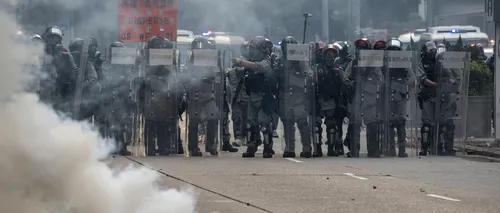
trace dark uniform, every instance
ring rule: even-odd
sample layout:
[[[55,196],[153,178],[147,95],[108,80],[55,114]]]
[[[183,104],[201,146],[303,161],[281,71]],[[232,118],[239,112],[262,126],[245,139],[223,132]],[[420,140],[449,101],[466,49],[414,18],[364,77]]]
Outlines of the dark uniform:
[[[88,55],[85,62],[80,61],[83,59],[82,54],[83,47],[84,43],[84,39],[77,38],[70,43],[69,48],[71,54],[74,58],[76,65],[80,68],[82,67],[82,63],[86,63],[86,68],[84,78],[85,80],[83,84],[85,89],[82,93],[82,105],[80,111],[80,119],[87,119],[97,114],[99,103],[99,96],[101,91],[101,87],[98,81],[98,77],[93,63],[92,56],[96,50],[97,46],[97,42],[94,38],[90,39],[87,55]]]
[[[327,140],[328,149],[327,154],[329,156],[337,156],[343,154],[342,135],[342,126],[344,117],[347,116],[347,100],[343,94],[345,83],[348,81],[341,67],[335,63],[339,53],[339,47],[335,46],[335,44],[330,44],[322,50],[322,63],[318,65],[318,103],[322,117],[324,117],[324,122],[326,126]]]
[[[245,87],[250,99],[248,107],[248,111],[249,137],[247,145],[247,149],[245,153],[243,153],[242,157],[254,157],[258,145],[256,139],[256,135],[262,132],[264,145],[263,156],[265,158],[270,158],[274,155],[272,131],[272,115],[274,108],[274,98],[272,92],[275,85],[273,81],[271,62],[270,57],[273,45],[271,41],[261,36],[255,36],[249,42],[249,56],[248,60],[240,58],[232,59],[235,66],[245,67],[248,76],[245,82]]]
[[[42,71],[44,76],[40,81],[40,99],[44,102],[53,105],[55,109],[68,114],[72,114],[75,90],[76,79],[78,71],[78,68],[72,55],[61,44],[63,33],[61,29],[55,26],[46,29],[42,37],[45,42],[44,55]]]
[[[300,154],[301,157],[308,158],[312,157],[311,134],[309,127],[308,116],[309,114],[306,107],[309,100],[304,93],[306,84],[305,83],[305,79],[312,80],[313,74],[308,63],[300,61],[292,61],[286,60],[287,51],[286,50],[288,44],[299,44],[293,37],[289,36],[282,39],[281,47],[284,57],[281,58],[280,65],[277,73],[278,75],[277,79],[279,83],[278,101],[280,118],[283,123],[285,135],[285,149],[283,155],[284,158],[291,158],[295,157],[295,125],[296,123],[300,134],[300,140],[302,144],[302,151]]]
[[[100,131],[104,136],[113,138],[117,143],[117,154],[126,155],[132,154],[126,148],[132,138],[133,122],[134,113],[136,108],[135,91],[133,84],[136,79],[136,71],[134,65],[111,64],[112,56],[112,48],[125,48],[124,44],[120,42],[115,42],[110,45],[110,55],[108,63],[110,63],[106,71],[107,75],[102,77],[100,81],[104,86],[101,94],[100,109],[100,116],[98,116],[98,121],[100,124]]]
[[[455,124],[452,118],[455,114],[457,109],[456,97],[459,86],[455,74],[452,69],[443,68],[443,63],[438,60],[442,55],[437,53],[437,49],[434,43],[428,42],[421,48],[422,60],[418,70],[422,75],[420,78],[420,91],[418,95],[419,106],[422,111],[421,144],[421,150],[419,154],[425,156],[431,150],[440,155],[455,155],[454,144],[454,136]]]
[[[145,118],[145,137],[147,152],[148,156],[156,156],[156,146],[158,146],[158,155],[169,155],[170,146],[178,146],[178,126],[177,122],[178,118],[178,104],[179,98],[177,88],[177,81],[175,71],[162,65],[158,66],[148,66],[146,70],[145,79],[139,90],[139,99],[141,104],[144,104],[143,108],[144,110],[143,114]],[[166,39],[158,36],[152,36],[147,43],[147,49],[173,49],[173,43]]]
[[[216,102],[224,95],[221,91],[221,85],[216,82],[221,80],[221,71],[216,67],[202,67],[194,66],[194,53],[192,53],[187,66],[187,70],[189,77],[188,82],[186,86],[187,90],[187,104],[188,126],[188,146],[192,156],[203,156],[198,146],[198,129],[200,124],[207,123],[206,127],[207,139],[205,145],[205,151],[210,153],[213,155],[217,155],[217,149],[216,145],[218,137],[218,123],[222,118],[221,106]],[[215,45],[203,37],[196,37],[191,44],[191,50],[206,49],[215,49]],[[229,141],[224,141],[223,150],[225,150],[230,146]],[[215,96],[220,96],[216,100]],[[226,150],[230,152],[235,150]],[[220,60],[217,64],[220,65]]]

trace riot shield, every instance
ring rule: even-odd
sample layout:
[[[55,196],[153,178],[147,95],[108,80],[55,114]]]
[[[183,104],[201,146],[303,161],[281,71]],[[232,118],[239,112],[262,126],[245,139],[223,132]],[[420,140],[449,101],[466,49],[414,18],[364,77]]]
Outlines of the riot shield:
[[[90,39],[85,39],[83,43],[83,45],[82,49],[80,53],[79,68],[76,81],[75,93],[73,107],[73,118],[78,119],[79,119],[80,115],[83,88],[83,84],[84,82],[87,69],[88,61],[88,52],[90,41]]]
[[[349,152],[346,156],[357,158],[365,142],[368,153],[367,157],[374,157],[380,156],[379,152],[380,132],[382,119],[381,114],[382,101],[381,96],[381,89],[383,85],[383,77],[382,68],[384,64],[384,50],[361,50],[356,53],[356,57],[351,68],[351,78],[353,78],[353,94],[349,109],[349,124],[347,133],[347,137],[344,143],[348,146]],[[360,130],[364,123],[366,132]],[[360,136],[365,132],[366,138]]]
[[[110,137],[121,143],[120,145],[127,146],[133,145],[135,129],[134,127],[135,117],[135,104],[137,101],[136,85],[134,82],[137,78],[137,71],[136,67],[137,51],[135,48],[112,48],[109,61],[104,64],[104,68],[106,77],[102,82],[103,86],[102,94],[103,98],[101,115],[97,117],[104,120],[102,121],[104,130],[101,131],[105,137]]]
[[[286,51],[283,63],[281,82],[282,85],[280,89],[283,93],[280,97],[279,104],[280,118],[283,122],[284,136],[284,140],[282,140],[282,148],[285,153],[295,153],[296,130],[295,123],[300,133],[302,146],[311,146],[310,142],[311,140],[310,133],[314,132],[314,123],[316,118],[315,111],[315,105],[314,92],[315,87],[314,82],[311,82],[306,73],[310,68],[308,62],[310,62],[311,52],[309,44],[286,44]],[[316,137],[313,137],[312,152],[316,152],[318,142]]]
[[[187,68],[188,84],[186,84],[188,105],[186,112],[187,117],[185,122],[187,131],[192,131],[200,124],[204,122],[211,121],[207,126],[207,141],[205,145],[205,150],[210,152],[213,155],[218,155],[218,143],[221,139],[222,132],[222,122],[212,123],[215,121],[220,121],[222,109],[220,101],[222,98],[216,96],[221,96],[223,93],[221,85],[222,77],[224,74],[219,68],[220,60],[219,62],[220,55],[219,51],[214,49],[193,49],[191,53],[192,55],[192,62]],[[195,146],[193,141],[197,141],[198,135],[188,132],[186,139],[191,146]],[[189,147],[190,152],[196,147]]]
[[[406,149],[409,145],[410,148],[416,147],[415,126],[414,120],[416,116],[416,108],[409,107],[411,103],[416,103],[410,100],[411,94],[414,91],[416,78],[414,72],[417,68],[417,58],[413,51],[386,51],[384,67],[384,81],[382,85],[382,125],[380,131],[380,153],[384,156],[393,157],[397,156],[402,157],[408,156]]]
[[[460,143],[464,142],[466,138],[467,108],[468,96],[468,91],[470,64],[470,53],[466,52],[444,52],[438,55],[438,63],[436,63],[437,84],[432,116],[433,118],[432,141],[430,144],[430,153],[433,155],[454,155],[454,150],[456,139]]]
[[[149,156],[153,156],[157,153],[148,153],[155,152],[158,148],[158,153],[163,154],[177,154],[180,149],[179,145],[178,104],[178,94],[177,66],[175,63],[176,53],[175,49],[147,49],[147,62],[145,75],[143,92],[144,98],[144,116],[146,121],[145,125],[146,129],[146,149]]]
[[[228,62],[226,59],[226,57],[230,51],[225,49],[223,50],[219,50],[218,65],[218,69],[219,75],[214,79],[216,80],[215,99],[217,103],[217,107],[220,115],[218,134],[219,150],[222,151],[223,141],[227,139],[228,140],[230,139],[229,130],[229,106],[227,102],[228,101],[227,80],[226,75],[224,71],[224,67],[226,67]]]

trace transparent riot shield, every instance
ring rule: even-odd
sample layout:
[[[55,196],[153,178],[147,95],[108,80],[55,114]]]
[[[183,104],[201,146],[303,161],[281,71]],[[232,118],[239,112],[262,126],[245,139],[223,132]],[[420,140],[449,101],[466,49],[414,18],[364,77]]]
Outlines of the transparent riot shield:
[[[306,75],[310,69],[309,65],[311,52],[309,44],[286,44],[286,51],[282,67],[281,88],[283,94],[280,95],[279,106],[280,119],[282,120],[284,132],[284,144],[282,141],[282,148],[285,154],[296,152],[296,135],[300,135],[300,140],[302,143],[302,151],[309,152],[316,152],[318,141],[313,139],[315,141],[312,145],[310,134],[315,129],[313,125],[308,125],[316,119],[315,110],[315,99],[310,97],[315,97],[311,85],[310,78]],[[296,134],[296,125],[299,132],[299,134]]]
[[[381,115],[381,89],[383,85],[383,77],[382,68],[384,64],[384,51],[380,50],[361,50],[356,53],[356,57],[353,61],[351,73],[351,78],[354,78],[353,87],[353,95],[349,109],[349,124],[346,139],[344,143],[348,146],[349,152],[347,156],[356,158],[360,156],[360,151],[364,149],[366,143],[367,157],[376,157],[380,156],[379,151],[380,143],[380,129],[382,120]],[[366,131],[362,131],[363,123]],[[365,134],[367,137],[360,137]]]
[[[219,51],[214,49],[191,49],[192,61],[186,69],[188,78],[188,82],[186,86],[187,90],[187,96],[188,106],[186,112],[187,116],[186,123],[188,133],[186,138],[189,144],[189,151],[193,151],[193,149],[198,149],[198,135],[193,132],[198,125],[207,122],[207,140],[205,144],[205,151],[209,152],[213,155],[218,155],[218,142],[222,133],[222,122],[220,122],[222,108],[218,107],[222,104],[216,102],[222,98],[216,98],[217,95],[222,95],[223,91],[216,91],[221,89],[220,84],[222,71],[219,67]]]
[[[382,124],[380,132],[380,153],[384,156],[393,157],[397,156],[402,157],[408,156],[407,147],[411,148],[416,147],[415,127],[414,122],[416,115],[416,108],[409,107],[411,103],[416,103],[411,101],[411,93],[414,91],[416,78],[414,72],[417,68],[417,58],[413,51],[386,51],[386,58],[384,66],[384,81],[382,89]],[[410,154],[414,153],[411,150]]]
[[[80,53],[80,57],[78,66],[79,68],[76,81],[75,93],[74,98],[73,107],[72,111],[74,120],[75,119],[80,119],[80,113],[82,105],[82,101],[83,85],[87,71],[88,61],[88,52],[90,41],[90,39],[85,39],[83,43],[82,49]]]
[[[179,144],[178,117],[178,96],[179,92],[177,88],[178,84],[177,77],[177,67],[175,63],[176,53],[175,49],[146,49],[147,62],[145,76],[141,90],[144,103],[145,133],[146,150],[148,156],[155,156],[157,151],[160,155],[171,154],[177,154],[181,148]]]
[[[437,80],[436,95],[434,100],[430,100],[428,105],[433,108],[433,117],[432,121],[433,127],[431,132],[432,138],[429,151],[433,155],[454,155],[455,142],[464,144],[466,137],[467,109],[468,97],[468,91],[470,64],[470,53],[466,52],[443,52],[437,56],[436,70]]]
[[[227,102],[228,100],[227,82],[228,82],[224,71],[224,67],[226,67],[228,62],[226,59],[226,57],[229,52],[228,48],[224,48],[223,50],[219,50],[218,64],[217,69],[218,74],[215,78],[215,86],[216,86],[214,95],[217,106],[218,112],[220,115],[218,134],[219,151],[222,151],[223,141],[230,139],[229,126],[229,106]]]
[[[111,48],[109,62],[105,64],[105,78],[103,82],[104,109],[103,114],[105,126],[104,133],[106,137],[111,137],[120,142],[125,146],[131,146],[134,156],[140,156],[145,154],[138,151],[140,146],[136,139],[136,120],[137,86],[136,81],[138,77],[138,70],[136,65],[137,57],[137,48]]]

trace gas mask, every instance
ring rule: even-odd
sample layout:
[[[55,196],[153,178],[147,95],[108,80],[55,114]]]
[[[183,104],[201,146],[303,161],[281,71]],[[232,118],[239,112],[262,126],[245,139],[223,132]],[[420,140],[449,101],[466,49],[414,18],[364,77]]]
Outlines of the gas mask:
[[[249,49],[249,57],[250,61],[252,61],[254,62],[263,60],[265,58],[265,54],[263,52],[252,46],[250,46]]]

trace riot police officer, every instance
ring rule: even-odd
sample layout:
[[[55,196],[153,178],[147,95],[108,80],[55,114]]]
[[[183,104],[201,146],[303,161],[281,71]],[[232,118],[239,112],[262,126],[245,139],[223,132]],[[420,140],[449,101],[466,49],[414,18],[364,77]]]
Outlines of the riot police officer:
[[[245,80],[245,67],[234,66],[233,68],[228,70],[229,80],[232,89],[231,94],[232,94],[231,103],[231,111],[232,109],[231,119],[233,122],[233,132],[235,140],[233,144],[235,146],[239,146],[246,145],[247,141],[247,111],[249,100],[249,96],[246,91],[244,82]],[[241,44],[240,48],[241,54],[241,58],[248,59],[249,57],[249,51],[248,42],[246,41]],[[260,134],[258,134],[259,138],[260,140]]]
[[[350,64],[353,59],[352,55],[349,52],[348,46],[345,42],[341,41],[337,41],[333,43],[334,47],[337,51],[338,52],[338,56],[336,60],[335,59],[335,64],[339,66],[342,70],[346,70],[348,65]]]
[[[156,146],[158,146],[158,154],[163,156],[170,155],[169,147],[177,143],[178,138],[176,132],[178,129],[177,119],[178,121],[178,104],[179,98],[177,88],[177,81],[175,75],[175,70],[162,65],[150,66],[146,69],[145,80],[141,85],[139,91],[139,101],[143,104],[144,110],[143,114],[145,117],[145,126],[147,156],[156,156]],[[173,49],[173,43],[165,38],[158,36],[152,36],[147,43],[147,49]]]
[[[126,155],[132,154],[127,150],[127,146],[131,139],[133,127],[133,117],[135,109],[136,109],[135,90],[133,82],[136,79],[134,75],[134,65],[126,65],[110,64],[109,69],[106,70],[107,76],[100,81],[104,84],[101,95],[100,109],[98,119],[100,132],[103,136],[113,138],[117,144],[117,154]],[[109,57],[112,61],[112,57],[113,48],[125,48],[126,46],[122,43],[117,41],[112,43],[110,46]]]
[[[249,59],[237,58],[232,59],[234,65],[244,67],[245,71],[248,75],[245,82],[245,88],[250,97],[250,101],[248,105],[249,140],[248,140],[246,152],[242,154],[242,157],[254,157],[257,147],[256,135],[262,132],[264,145],[263,156],[265,158],[270,158],[274,155],[272,131],[272,113],[274,101],[273,99],[272,92],[274,84],[272,77],[272,71],[270,57],[273,45],[271,41],[261,36],[255,36],[248,42],[249,48]]]
[[[198,126],[204,122],[207,123],[206,127],[207,139],[205,145],[205,151],[213,155],[217,155],[217,147],[215,146],[217,138],[218,126],[219,118],[222,122],[222,115],[219,109],[224,106],[218,106],[215,96],[219,96],[219,98],[223,98],[223,91],[219,90],[215,92],[214,88],[217,88],[216,81],[217,75],[220,75],[219,71],[217,67],[200,67],[194,66],[194,53],[192,53],[189,60],[187,69],[191,79],[189,81],[187,86],[188,90],[187,93],[188,101],[187,105],[188,123],[188,146],[192,156],[202,156],[202,153],[199,148],[197,139],[198,133]],[[203,37],[196,37],[191,44],[191,50],[202,49],[215,49],[215,45]],[[234,152],[235,151],[228,140],[223,140],[222,150]]]
[[[281,61],[278,75],[279,89],[280,90],[278,98],[280,119],[282,120],[285,134],[285,149],[283,155],[284,158],[291,158],[295,157],[295,123],[296,123],[301,136],[302,150],[300,157],[309,158],[313,156],[311,144],[311,134],[309,129],[308,114],[305,103],[307,102],[304,92],[304,79],[312,79],[313,74],[307,63],[303,62],[288,61],[286,58],[287,51],[286,50],[288,44],[299,44],[292,36],[288,36],[282,39],[281,47],[284,56]],[[320,157],[317,152],[314,157]]]
[[[396,156],[395,141],[396,136],[397,138],[398,152],[397,157],[408,157],[406,150],[406,121],[407,95],[408,87],[414,86],[415,78],[412,70],[404,68],[388,68],[388,73],[386,73],[385,89],[389,89],[383,93],[388,96],[385,100],[389,100],[388,107],[384,107],[385,111],[389,114],[384,118],[388,118],[389,141],[389,156]],[[402,51],[402,42],[395,38],[394,38],[386,42],[386,49],[390,51]]]
[[[453,70],[442,67],[442,63],[438,60],[442,53],[437,54],[437,48],[433,42],[426,42],[421,49],[421,63],[418,69],[422,75],[420,79],[420,91],[418,95],[419,106],[422,111],[421,144],[421,150],[418,155],[426,156],[430,149],[434,149],[438,155],[454,155],[454,132],[455,126],[451,116],[455,114],[456,103],[452,96],[451,90],[457,86],[454,77]],[[437,94],[439,89],[439,94]]]
[[[94,115],[96,115],[99,103],[97,95],[98,96],[101,90],[101,87],[97,80],[98,80],[98,76],[93,63],[92,56],[96,50],[97,46],[97,41],[91,37],[88,48],[87,57],[82,57],[83,52],[84,39],[77,38],[69,44],[69,49],[71,54],[74,58],[76,65],[80,68],[85,67],[84,74],[85,83],[84,90],[82,93],[82,99],[81,115],[79,119],[85,119],[89,118]],[[86,63],[86,66],[83,66],[83,63]],[[80,60],[87,60],[84,62]]]
[[[321,113],[325,119],[324,122],[326,126],[327,140],[328,149],[327,152],[327,156],[334,156],[343,155],[342,134],[342,126],[344,117],[347,116],[347,106],[346,99],[342,97],[345,84],[347,80],[341,67],[335,63],[338,57],[339,51],[335,44],[328,44],[323,50],[321,54],[323,63],[319,64],[318,69],[318,104],[320,105]],[[319,133],[321,136],[321,131]]]
[[[41,90],[40,94],[45,94],[39,98],[46,103],[54,104],[54,108],[65,113],[71,113],[74,100],[77,72],[78,74],[78,68],[72,55],[62,46],[63,32],[59,27],[54,26],[46,29],[42,37],[45,43],[43,66],[42,72],[45,76],[41,83]]]
[[[347,135],[344,144],[348,146],[350,153],[348,153],[348,157],[359,157],[360,141],[360,136],[361,126],[364,121],[367,129],[366,140],[367,138],[368,157],[373,157],[375,158],[380,157],[378,134],[379,136],[380,119],[377,115],[378,96],[380,81],[383,77],[380,68],[366,67],[361,67],[358,63],[360,50],[368,50],[373,48],[368,39],[364,38],[355,41],[356,51],[356,59],[349,64],[347,70],[349,78],[353,83],[352,87],[354,90],[350,102],[349,123]],[[379,49],[383,48],[376,45],[375,48]]]

